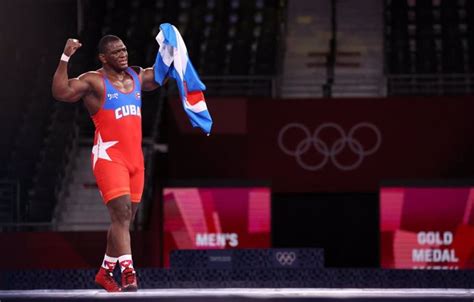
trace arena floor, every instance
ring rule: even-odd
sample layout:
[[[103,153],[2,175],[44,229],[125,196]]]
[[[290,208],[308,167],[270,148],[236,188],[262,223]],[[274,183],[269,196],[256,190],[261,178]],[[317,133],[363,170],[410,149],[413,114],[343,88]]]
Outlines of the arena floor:
[[[134,293],[108,293],[101,290],[24,290],[0,291],[0,301],[98,301],[108,300],[127,301],[208,301],[217,300],[222,301],[277,300],[281,302],[293,300],[314,301],[464,301],[474,302],[474,289],[355,289],[313,289],[303,288],[280,289],[264,288],[259,289],[251,288],[241,288],[213,289],[207,288],[205,289],[144,289]]]

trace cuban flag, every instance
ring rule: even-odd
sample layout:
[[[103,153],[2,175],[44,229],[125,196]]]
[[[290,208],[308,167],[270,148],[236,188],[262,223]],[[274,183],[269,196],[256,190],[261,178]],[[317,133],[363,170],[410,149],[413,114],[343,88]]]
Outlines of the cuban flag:
[[[159,46],[159,50],[156,57],[154,68],[155,81],[161,85],[167,76],[175,79],[178,87],[179,92],[185,111],[194,127],[200,127],[209,136],[212,125],[212,120],[206,104],[203,92],[206,88],[200,79],[190,60],[189,59],[186,46],[177,28],[171,24],[167,23],[160,24],[160,31],[156,37]]]

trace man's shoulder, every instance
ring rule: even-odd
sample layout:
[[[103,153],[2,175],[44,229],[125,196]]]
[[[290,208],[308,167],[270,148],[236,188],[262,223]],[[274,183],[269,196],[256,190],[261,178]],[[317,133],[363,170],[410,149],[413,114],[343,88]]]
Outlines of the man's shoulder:
[[[98,79],[102,78],[102,73],[98,70],[96,71],[89,71],[84,73],[79,76],[79,79],[90,80]]]
[[[81,81],[85,82],[89,85],[98,89],[101,89],[103,80],[103,73],[99,70],[95,71],[89,71],[82,74],[78,77]]]
[[[139,66],[130,66],[130,68],[138,74],[140,74],[142,70],[143,69]]]
[[[95,71],[89,71],[82,74],[78,77],[78,79],[89,86],[90,90],[91,91],[95,91],[96,93],[100,93],[103,89],[103,73],[99,70]]]

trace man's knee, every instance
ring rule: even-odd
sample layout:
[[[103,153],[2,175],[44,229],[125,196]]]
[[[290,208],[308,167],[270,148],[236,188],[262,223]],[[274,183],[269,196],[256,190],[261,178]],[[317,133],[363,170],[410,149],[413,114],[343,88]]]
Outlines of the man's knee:
[[[132,218],[132,210],[131,203],[127,200],[124,198],[119,198],[116,200],[111,200],[108,205],[112,223],[117,223],[122,224],[126,226],[129,225]]]

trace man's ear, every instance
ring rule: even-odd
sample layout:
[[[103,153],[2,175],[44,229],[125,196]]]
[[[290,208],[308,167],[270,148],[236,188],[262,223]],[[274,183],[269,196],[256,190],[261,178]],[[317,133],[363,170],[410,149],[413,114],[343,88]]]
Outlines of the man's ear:
[[[98,55],[98,57],[99,61],[103,64],[107,63],[107,61],[105,55],[101,53],[101,54]]]

